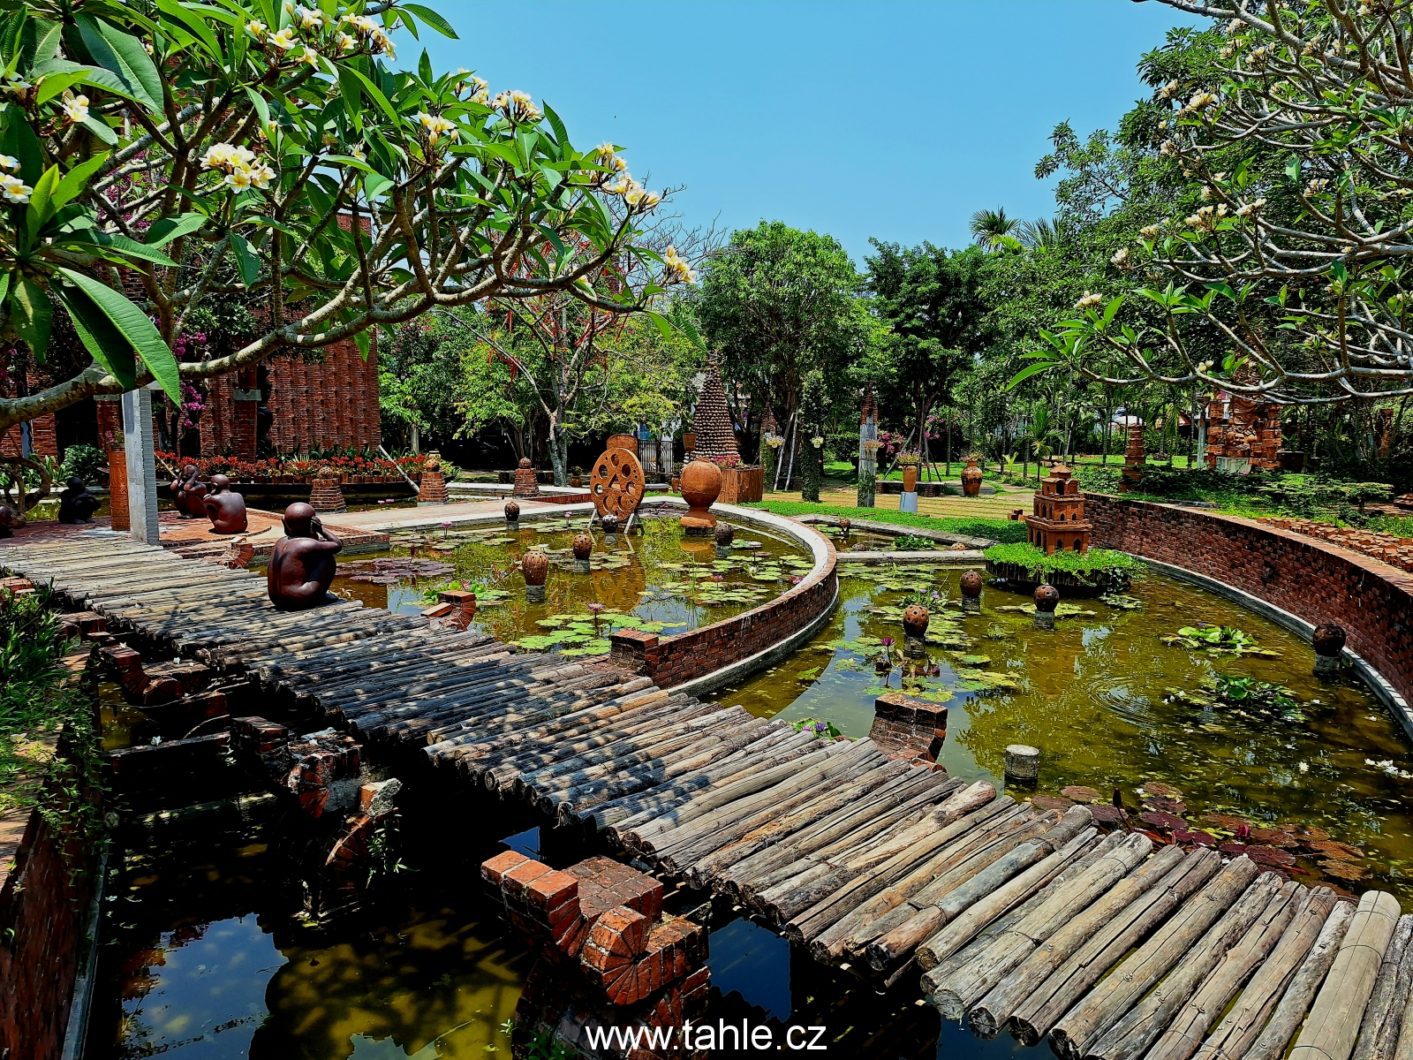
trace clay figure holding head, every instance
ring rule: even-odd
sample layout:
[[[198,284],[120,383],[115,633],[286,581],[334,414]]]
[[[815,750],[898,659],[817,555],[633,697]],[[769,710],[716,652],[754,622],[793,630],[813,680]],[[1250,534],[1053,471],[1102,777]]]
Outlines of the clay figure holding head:
[[[100,502],[89,490],[81,477],[74,476],[67,479],[67,487],[61,492],[58,514],[58,521],[63,524],[81,524],[91,522]]]
[[[268,595],[276,607],[286,610],[299,610],[314,607],[326,602],[327,594],[336,572],[336,555],[343,547],[338,538],[323,527],[313,507],[301,501],[286,507],[283,522],[286,536],[275,544],[267,570]]]
[[[213,475],[210,482],[211,489],[202,500],[205,512],[213,524],[213,532],[219,534],[241,534],[247,532],[248,524],[246,505],[242,495],[230,489],[230,480],[226,475]]]
[[[181,474],[171,483],[171,490],[174,496],[174,506],[183,517],[192,518],[204,516],[205,512],[203,501],[208,491],[207,484],[199,479],[199,470],[195,464],[189,463],[183,467]]]

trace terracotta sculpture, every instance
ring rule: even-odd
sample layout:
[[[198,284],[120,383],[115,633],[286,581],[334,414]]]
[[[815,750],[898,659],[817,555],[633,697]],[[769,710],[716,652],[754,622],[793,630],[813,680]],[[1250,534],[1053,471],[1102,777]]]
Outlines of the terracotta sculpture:
[[[13,528],[23,525],[18,512],[13,508],[7,505],[0,504],[0,539],[13,537]]]
[[[276,607],[286,610],[308,609],[323,603],[336,572],[335,555],[343,548],[339,539],[323,527],[313,507],[306,503],[295,503],[286,508],[283,521],[286,536],[275,544],[267,570],[267,589],[269,597]]]
[[[199,470],[195,464],[187,463],[183,468],[180,476],[173,481],[170,488],[174,498],[174,506],[183,517],[190,518],[200,517],[206,515],[203,502],[208,490],[207,484],[199,480]]]
[[[717,520],[716,515],[709,510],[721,492],[723,477],[719,466],[709,460],[695,459],[684,467],[681,478],[681,493],[689,508],[688,512],[679,520],[688,536],[707,536],[712,533]]]
[[[248,530],[248,520],[245,502],[242,495],[230,489],[230,480],[226,475],[213,475],[210,482],[212,488],[202,500],[205,512],[212,522],[214,534],[241,534]]]
[[[979,457],[967,457],[966,466],[961,474],[961,479],[964,495],[968,497],[975,497],[979,495],[984,475],[979,465]]]
[[[984,584],[983,576],[977,570],[968,570],[961,575],[959,584],[962,596],[962,611],[967,612],[976,612],[981,610],[980,599]]]
[[[58,519],[59,523],[68,524],[90,523],[100,502],[89,490],[81,477],[74,476],[67,479],[67,487],[61,492]]]

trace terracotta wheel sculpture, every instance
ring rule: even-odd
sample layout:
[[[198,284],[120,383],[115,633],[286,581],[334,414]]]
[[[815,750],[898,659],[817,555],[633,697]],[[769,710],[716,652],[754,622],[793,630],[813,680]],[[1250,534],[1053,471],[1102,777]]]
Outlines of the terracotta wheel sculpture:
[[[627,449],[615,448],[604,452],[594,464],[590,477],[589,487],[592,499],[600,518],[612,514],[624,525],[637,509],[645,493],[645,476],[637,456]]]

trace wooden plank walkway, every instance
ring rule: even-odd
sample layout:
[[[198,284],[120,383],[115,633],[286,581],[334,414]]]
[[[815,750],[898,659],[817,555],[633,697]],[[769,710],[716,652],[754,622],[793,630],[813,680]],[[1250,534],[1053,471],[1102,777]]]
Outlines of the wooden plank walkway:
[[[670,876],[729,897],[820,959],[891,984],[920,969],[924,995],[984,1036],[1008,1030],[1027,1043],[1045,1038],[1065,1058],[1280,1058],[1338,1060],[1413,1057],[1413,921],[1390,895],[1371,891],[1356,905],[1211,850],[1156,849],[1143,834],[1102,833],[1084,806],[1047,812],[974,784],[891,760],[870,740],[825,743],[784,724],[659,688],[607,665],[511,651],[495,640],[344,602],[311,612],[283,614],[269,607],[262,577],[186,560],[105,531],[0,546],[0,569],[53,585],[111,623],[223,668],[253,674],[269,694],[323,716],[368,740],[419,748],[433,765],[472,785],[528,801],[563,824],[577,823]]]

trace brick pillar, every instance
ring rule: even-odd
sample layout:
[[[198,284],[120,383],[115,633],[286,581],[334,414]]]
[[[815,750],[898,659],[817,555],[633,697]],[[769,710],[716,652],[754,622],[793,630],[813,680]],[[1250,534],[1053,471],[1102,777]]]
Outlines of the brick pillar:
[[[235,388],[232,392],[233,400],[233,420],[229,434],[229,443],[236,456],[245,459],[254,459],[257,454],[257,414],[260,401],[260,393],[258,389]]]
[[[100,395],[95,398],[98,423],[99,448],[104,452],[109,469],[109,484],[111,525],[114,530],[127,531],[130,527],[126,458],[123,448],[123,436],[120,399],[113,395]]]

